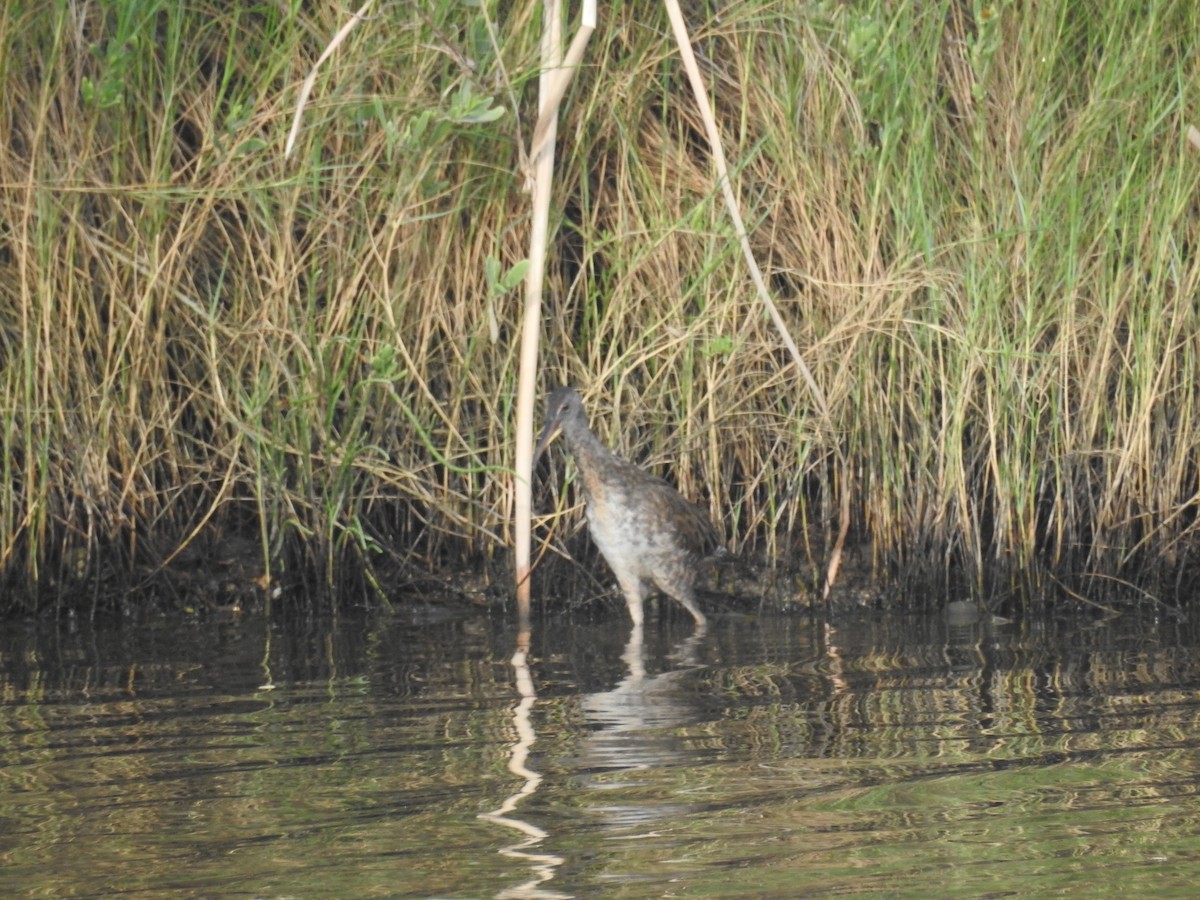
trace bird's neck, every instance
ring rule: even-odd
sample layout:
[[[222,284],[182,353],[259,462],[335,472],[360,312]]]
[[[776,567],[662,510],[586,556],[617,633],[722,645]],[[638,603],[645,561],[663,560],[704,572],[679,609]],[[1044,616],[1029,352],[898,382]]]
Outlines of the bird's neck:
[[[585,487],[592,488],[590,476],[598,476],[604,472],[627,467],[630,465],[607,448],[584,422],[575,421],[564,424],[563,435],[579,471],[585,475]]]

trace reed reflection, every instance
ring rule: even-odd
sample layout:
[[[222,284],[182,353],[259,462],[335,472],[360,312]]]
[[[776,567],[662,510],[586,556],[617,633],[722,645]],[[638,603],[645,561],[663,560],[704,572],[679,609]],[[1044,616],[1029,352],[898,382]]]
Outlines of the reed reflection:
[[[519,885],[499,891],[495,896],[504,900],[511,898],[538,898],[542,900],[567,900],[571,895],[545,889],[541,886],[554,878],[557,870],[563,863],[561,856],[533,851],[549,836],[544,829],[513,814],[521,803],[536,792],[543,779],[542,775],[528,767],[527,760],[537,737],[530,716],[538,698],[528,664],[530,633],[527,629],[518,634],[517,647],[510,662],[514,670],[516,688],[520,699],[512,711],[515,740],[509,751],[508,770],[522,780],[520,787],[493,812],[480,814],[479,818],[514,830],[524,836],[515,843],[499,849],[499,854],[527,863],[533,876]]]

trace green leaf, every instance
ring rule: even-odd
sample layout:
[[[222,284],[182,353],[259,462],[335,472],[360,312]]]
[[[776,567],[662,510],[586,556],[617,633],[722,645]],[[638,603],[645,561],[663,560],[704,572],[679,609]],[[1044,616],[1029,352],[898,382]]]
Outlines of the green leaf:
[[[515,264],[505,275],[501,283],[501,287],[504,292],[511,290],[517,286],[524,280],[531,262],[527,259],[523,259]]]

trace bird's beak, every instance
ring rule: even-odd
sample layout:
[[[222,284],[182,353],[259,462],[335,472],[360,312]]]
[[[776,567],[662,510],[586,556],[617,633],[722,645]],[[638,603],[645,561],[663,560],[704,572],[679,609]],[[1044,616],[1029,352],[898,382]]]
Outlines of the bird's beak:
[[[559,417],[555,416],[547,420],[539,436],[533,455],[532,463],[535,468],[543,453],[558,435],[561,431],[561,425]]]

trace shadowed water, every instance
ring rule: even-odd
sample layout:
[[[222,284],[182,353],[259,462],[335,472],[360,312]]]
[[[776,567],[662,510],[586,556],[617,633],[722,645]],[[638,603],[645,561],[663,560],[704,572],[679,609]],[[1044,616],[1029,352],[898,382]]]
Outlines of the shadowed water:
[[[0,869],[6,894],[494,897],[817,896],[825,895],[964,896],[1090,892],[1188,896],[1200,877],[1200,667],[1195,622],[1144,616],[1044,618],[1004,626],[957,608],[953,623],[940,613],[854,617],[716,616],[702,636],[670,609],[653,612],[641,634],[618,612],[590,623],[547,614],[523,640],[505,617],[431,610],[325,621],[164,621],[142,626],[8,627],[0,641]]]

